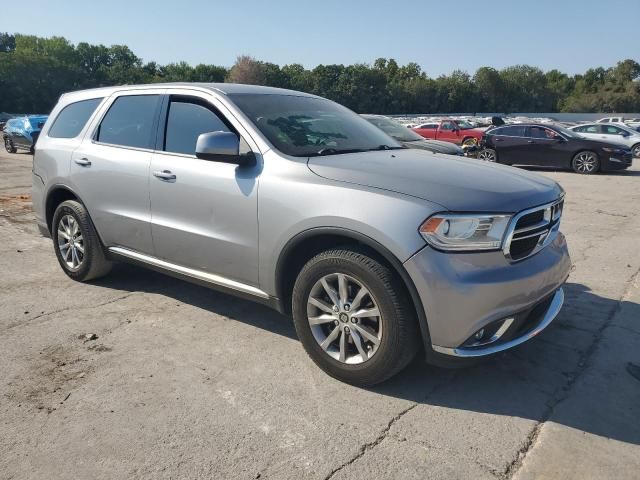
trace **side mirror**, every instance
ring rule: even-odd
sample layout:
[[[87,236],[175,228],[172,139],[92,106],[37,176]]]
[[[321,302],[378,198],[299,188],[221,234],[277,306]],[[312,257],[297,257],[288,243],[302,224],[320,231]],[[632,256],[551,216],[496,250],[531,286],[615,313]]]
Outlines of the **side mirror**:
[[[628,137],[630,134],[628,132],[624,131],[621,134],[622,137]]]
[[[229,132],[218,131],[200,134],[196,143],[196,149],[195,154],[197,158],[220,162],[237,164],[242,166],[255,164],[255,158],[253,154],[240,155],[239,151],[240,147],[240,142],[239,138],[235,133]]]

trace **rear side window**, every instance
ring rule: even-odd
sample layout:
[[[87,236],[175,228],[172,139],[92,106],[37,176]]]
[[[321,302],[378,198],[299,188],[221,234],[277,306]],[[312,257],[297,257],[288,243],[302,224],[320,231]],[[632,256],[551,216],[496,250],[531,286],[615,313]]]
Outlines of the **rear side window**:
[[[98,142],[129,147],[142,148],[153,148],[155,133],[154,124],[160,103],[160,95],[134,95],[118,97],[111,106],[101,123],[95,136]]]
[[[58,138],[75,138],[83,128],[103,98],[96,98],[73,103],[63,108],[50,128],[48,134],[49,137]]]
[[[172,100],[169,106],[165,139],[165,151],[192,155],[195,153],[195,149],[198,136],[203,133],[220,131],[229,132],[231,131],[219,116],[210,109],[198,103],[193,103],[186,101],[180,101]]]

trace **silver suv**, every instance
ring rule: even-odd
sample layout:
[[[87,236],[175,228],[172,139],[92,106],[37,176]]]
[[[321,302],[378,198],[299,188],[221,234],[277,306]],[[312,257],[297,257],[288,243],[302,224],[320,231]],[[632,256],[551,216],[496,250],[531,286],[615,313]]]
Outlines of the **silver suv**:
[[[564,236],[559,231],[564,192],[557,182],[514,168],[406,148],[348,109],[318,96],[273,88],[228,84],[159,84],[86,90],[63,95],[46,123],[37,143],[33,171],[33,205],[41,231],[51,237],[62,270],[73,279],[86,282],[109,273],[112,261],[129,261],[264,303],[292,316],[297,333],[309,356],[330,375],[356,385],[370,385],[385,380],[405,367],[421,349],[429,362],[490,355],[522,343],[547,327],[563,304],[562,285],[569,273],[570,261]]]

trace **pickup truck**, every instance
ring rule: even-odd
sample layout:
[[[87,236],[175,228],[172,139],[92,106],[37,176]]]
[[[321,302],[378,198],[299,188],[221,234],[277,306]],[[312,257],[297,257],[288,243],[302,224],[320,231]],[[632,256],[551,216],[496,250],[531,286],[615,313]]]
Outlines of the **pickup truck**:
[[[425,138],[445,141],[468,147],[468,146],[479,145],[484,134],[483,130],[475,128],[469,123],[463,120],[443,120],[440,122],[432,122],[419,125],[412,130]]]

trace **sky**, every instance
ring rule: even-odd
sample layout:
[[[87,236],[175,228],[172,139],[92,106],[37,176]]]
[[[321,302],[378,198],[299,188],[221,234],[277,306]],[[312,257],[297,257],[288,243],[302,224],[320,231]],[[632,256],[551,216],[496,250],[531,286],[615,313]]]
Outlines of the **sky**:
[[[33,34],[40,36],[63,36],[75,44],[82,41],[105,45],[126,44],[145,61],[155,61],[161,64],[183,60],[193,65],[203,63],[231,66],[238,55],[245,54],[281,65],[297,62],[310,69],[319,64],[371,63],[378,57],[394,58],[401,64],[416,62],[431,77],[462,69],[472,74],[481,66],[500,68],[516,64],[528,64],[547,70],[555,68],[570,74],[581,73],[590,67],[613,66],[617,61],[630,58],[640,61],[640,36],[637,28],[640,18],[640,0],[474,0],[423,0],[419,1],[347,0],[180,0],[110,0],[97,2],[93,0],[31,0],[27,2],[5,1],[0,9],[0,32]]]

